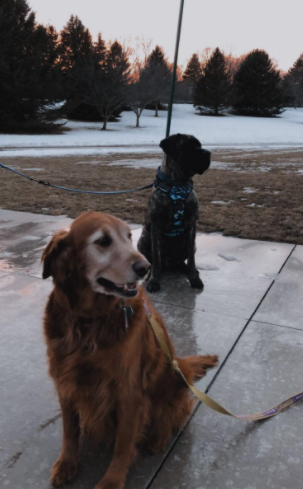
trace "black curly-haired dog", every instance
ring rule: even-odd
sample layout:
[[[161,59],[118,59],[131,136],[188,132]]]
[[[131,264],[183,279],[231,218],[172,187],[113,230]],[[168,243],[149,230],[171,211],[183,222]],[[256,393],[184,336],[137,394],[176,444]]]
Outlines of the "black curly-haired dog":
[[[160,146],[164,152],[163,161],[157,172],[155,184],[149,200],[144,227],[138,243],[138,249],[152,264],[152,271],[147,286],[148,292],[157,292],[160,288],[160,277],[162,269],[187,271],[191,287],[203,289],[203,284],[195,265],[195,251],[196,225],[199,203],[193,187],[192,177],[196,174],[202,175],[210,166],[211,153],[203,149],[200,142],[193,136],[181,134],[175,134],[161,141]]]

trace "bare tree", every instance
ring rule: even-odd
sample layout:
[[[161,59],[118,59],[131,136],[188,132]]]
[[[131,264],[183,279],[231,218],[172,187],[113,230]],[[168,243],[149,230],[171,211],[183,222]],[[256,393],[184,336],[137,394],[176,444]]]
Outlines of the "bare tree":
[[[136,115],[136,128],[140,127],[140,118],[146,106],[157,98],[157,92],[159,95],[159,88],[158,88],[154,78],[148,69],[148,62],[150,57],[151,41],[147,41],[143,40],[138,40],[135,58],[133,63],[132,82],[127,86],[125,91],[126,95],[126,102],[129,107]],[[139,49],[144,53],[143,58],[139,55]]]
[[[234,76],[238,70],[242,62],[243,62],[247,55],[245,54],[235,57],[230,51],[227,55],[223,50],[223,54],[225,55],[225,58],[227,70],[231,78],[232,81],[234,77]]]
[[[129,85],[126,90],[127,94],[126,98],[129,108],[135,113],[136,117],[136,128],[140,127],[140,118],[144,109],[145,109],[148,104],[152,102],[155,96],[155,89],[152,81],[149,77],[145,75],[141,75],[139,80]]]
[[[138,81],[140,75],[147,63],[148,58],[151,52],[152,40],[147,38],[147,40],[143,37],[136,37],[136,43],[135,47],[133,51],[132,76],[134,82]]]
[[[78,80],[82,87],[82,92],[81,101],[89,105],[96,107],[103,121],[103,126],[101,130],[106,130],[108,122],[121,106],[122,106],[124,99],[122,87],[118,84],[102,69],[90,64],[91,65],[86,65],[79,75]]]

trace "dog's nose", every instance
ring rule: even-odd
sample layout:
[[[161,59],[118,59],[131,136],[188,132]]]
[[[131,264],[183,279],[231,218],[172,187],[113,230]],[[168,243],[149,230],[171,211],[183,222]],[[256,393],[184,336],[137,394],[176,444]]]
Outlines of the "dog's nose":
[[[150,263],[148,261],[144,260],[141,259],[141,260],[136,261],[132,266],[133,269],[137,276],[138,276],[141,278],[142,278],[147,274],[151,267]]]

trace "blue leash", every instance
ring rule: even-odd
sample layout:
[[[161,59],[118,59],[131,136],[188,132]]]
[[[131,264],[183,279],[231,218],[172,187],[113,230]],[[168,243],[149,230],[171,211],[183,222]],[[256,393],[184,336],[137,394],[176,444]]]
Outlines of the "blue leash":
[[[60,190],[84,194],[102,195],[125,194],[145,190],[153,187],[154,183],[138,188],[128,190],[114,191],[93,191],[77,189],[53,185],[48,182],[41,180],[36,179],[17,171],[12,168],[7,166],[0,162],[0,168],[8,170],[20,176],[29,180],[48,187]]]

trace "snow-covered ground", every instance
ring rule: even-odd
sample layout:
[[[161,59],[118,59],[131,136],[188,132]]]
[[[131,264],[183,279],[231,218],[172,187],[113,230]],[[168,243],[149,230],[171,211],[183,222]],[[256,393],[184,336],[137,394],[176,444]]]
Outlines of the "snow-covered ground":
[[[109,123],[109,131],[100,131],[101,123],[68,122],[65,127],[70,130],[60,135],[8,135],[0,134],[0,156],[39,156],[92,155],[115,153],[161,153],[158,144],[165,134],[167,112],[160,112],[160,118],[155,118],[153,111],[145,110],[140,119],[141,128],[135,128],[135,115],[131,112],[124,112],[119,123]],[[189,105],[174,105],[171,134],[179,132],[195,135],[207,148],[258,148],[263,149],[290,147],[303,147],[303,109],[288,109],[277,118],[257,118],[228,115],[224,117],[214,117],[197,115],[193,106]]]

